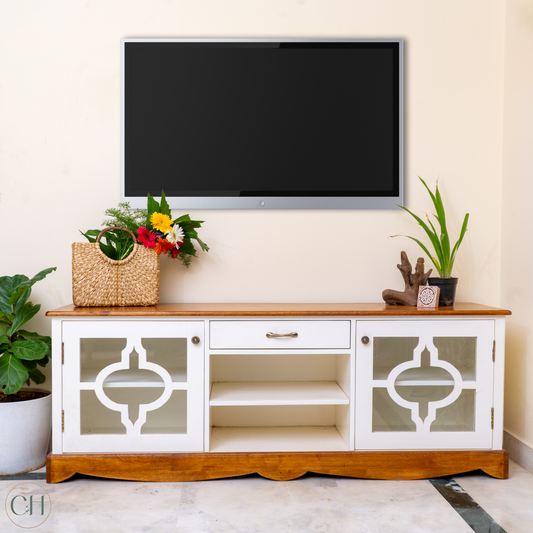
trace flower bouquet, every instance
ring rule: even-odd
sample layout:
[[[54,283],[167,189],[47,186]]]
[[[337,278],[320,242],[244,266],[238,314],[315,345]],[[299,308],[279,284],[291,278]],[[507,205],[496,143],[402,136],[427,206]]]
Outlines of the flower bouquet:
[[[102,225],[128,229],[137,236],[137,243],[147,248],[152,249],[159,255],[164,254],[180,260],[185,267],[189,267],[193,256],[196,257],[196,250],[191,240],[196,240],[203,251],[207,252],[210,248],[200,239],[196,230],[201,227],[203,221],[192,220],[188,214],[172,220],[171,211],[163,191],[160,204],[152,196],[148,195],[147,209],[130,209],[129,202],[119,203],[118,207],[106,210],[105,215],[110,218],[105,219]],[[126,232],[116,229],[107,231],[103,237],[105,242],[100,241],[100,247],[103,253],[108,257],[115,260],[123,260],[131,253],[134,243]],[[80,232],[93,244],[101,231],[94,229],[86,232]]]

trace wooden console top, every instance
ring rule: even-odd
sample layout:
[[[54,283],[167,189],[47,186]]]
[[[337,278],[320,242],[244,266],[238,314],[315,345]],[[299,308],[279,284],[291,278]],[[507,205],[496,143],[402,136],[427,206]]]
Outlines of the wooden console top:
[[[473,303],[457,302],[454,306],[440,307],[435,310],[419,310],[415,307],[407,306],[392,306],[381,303],[228,303],[162,303],[156,306],[138,307],[78,307],[70,305],[46,312],[46,316],[58,317],[103,316],[122,316],[126,317],[137,316],[174,316],[178,317],[205,316],[312,316],[389,316],[393,317],[412,316],[465,316],[510,315],[511,311]]]

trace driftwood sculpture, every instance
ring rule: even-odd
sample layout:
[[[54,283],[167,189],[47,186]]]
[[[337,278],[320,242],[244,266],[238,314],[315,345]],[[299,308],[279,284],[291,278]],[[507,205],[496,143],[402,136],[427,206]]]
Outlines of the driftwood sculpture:
[[[418,297],[419,287],[425,286],[432,271],[432,268],[426,273],[424,273],[424,258],[418,258],[416,265],[414,275],[412,272],[412,267],[409,261],[406,253],[402,250],[401,255],[401,264],[398,264],[397,267],[401,273],[405,283],[405,289],[403,292],[389,289],[383,291],[382,296],[386,304],[391,305],[399,305],[416,306]]]

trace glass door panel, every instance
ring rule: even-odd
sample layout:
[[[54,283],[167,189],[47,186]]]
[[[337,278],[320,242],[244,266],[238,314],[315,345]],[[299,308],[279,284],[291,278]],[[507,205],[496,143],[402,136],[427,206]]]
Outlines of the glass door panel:
[[[389,432],[393,431],[410,432],[416,432],[416,427],[411,417],[411,411],[397,404],[390,396],[386,388],[378,387],[374,387],[373,391],[372,432]]]
[[[65,375],[76,376],[75,380],[65,379],[65,388],[71,391],[66,397],[75,398],[74,404],[65,406],[65,426],[64,445],[66,451],[89,451],[103,448],[102,442],[107,443],[109,451],[173,451],[186,450],[195,451],[203,449],[203,347],[190,341],[193,335],[203,340],[203,322],[168,322],[106,321],[80,322],[64,323],[65,359]],[[105,440],[95,441],[100,436]]]
[[[85,382],[94,382],[98,374],[105,368],[112,364],[119,363],[121,359],[121,353],[126,348],[127,342],[127,338],[79,338],[80,348],[79,347],[80,356],[80,371],[79,380]]]
[[[374,337],[374,346],[373,353],[374,357],[373,372],[373,379],[378,380],[387,378],[391,371],[399,365],[408,361],[412,360],[414,350],[419,343],[419,337],[380,337]]]
[[[356,370],[356,448],[398,449],[413,448],[471,447],[490,448],[492,439],[490,418],[493,365],[492,360],[492,343],[494,336],[494,322],[489,320],[429,321],[357,321]]]
[[[434,337],[433,343],[439,352],[439,359],[447,362],[454,366],[461,374],[463,380],[468,381],[475,381],[476,377],[476,359],[477,346],[476,337]]]
[[[146,422],[141,429],[141,434],[185,434],[187,431],[187,392],[182,390],[175,390],[167,402],[160,408],[156,410],[148,412]]]
[[[173,382],[187,382],[187,338],[142,338],[142,344],[146,352],[146,358],[148,362],[158,365],[166,369],[170,373]]]
[[[80,398],[80,435],[104,435],[108,434],[117,435],[126,435],[126,427],[122,424],[120,412],[111,410],[102,404],[98,398],[94,390],[79,390]]]
[[[475,413],[476,391],[473,389],[464,389],[456,400],[447,406],[437,409],[436,417],[435,421],[431,424],[431,432],[448,432],[452,431],[475,432]]]

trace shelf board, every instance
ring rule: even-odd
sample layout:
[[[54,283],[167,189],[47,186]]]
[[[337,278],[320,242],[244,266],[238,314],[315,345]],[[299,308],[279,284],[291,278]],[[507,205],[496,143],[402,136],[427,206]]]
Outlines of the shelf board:
[[[456,383],[452,380],[406,380],[398,381],[395,382],[395,386],[449,386],[453,387]]]
[[[281,452],[304,451],[348,451],[346,444],[334,426],[288,426],[278,427],[213,427],[210,442],[210,452]]]
[[[286,382],[274,381],[267,381],[263,382],[255,381],[253,382],[214,382],[212,388],[210,402],[210,406],[264,406],[287,405],[348,405],[350,400],[335,381],[290,381]]]
[[[165,386],[164,382],[134,381],[121,381],[119,382],[106,382],[102,385],[104,389],[113,388],[164,388]]]
[[[141,369],[135,369],[133,370],[120,370],[109,375],[105,380],[103,386],[105,388],[152,387],[157,388],[159,387],[164,388],[164,383],[161,377],[156,373],[149,370]],[[183,369],[168,369],[173,383],[183,383],[187,381],[187,372]],[[100,370],[88,369],[84,369],[81,376],[81,383],[94,383]]]
[[[427,367],[423,370],[419,367],[411,368],[401,373],[397,378],[394,386],[455,386],[455,382],[451,374],[444,369],[435,367]],[[374,370],[374,386],[386,386],[390,370],[384,371],[378,368]],[[474,371],[462,372],[462,378],[463,384],[468,383],[475,383],[476,376]],[[378,385],[379,381],[384,385]]]

